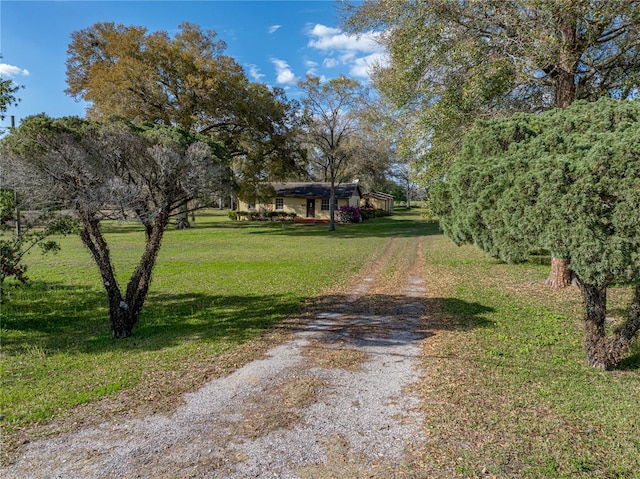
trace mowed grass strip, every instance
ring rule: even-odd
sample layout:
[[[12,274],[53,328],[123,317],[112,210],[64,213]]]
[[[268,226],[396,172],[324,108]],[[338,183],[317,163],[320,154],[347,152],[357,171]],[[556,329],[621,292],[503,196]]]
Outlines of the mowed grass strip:
[[[338,225],[336,232],[328,232],[327,225],[231,222],[224,212],[211,211],[197,216],[193,229],[179,231],[171,229],[166,232],[149,295],[139,323],[132,337],[124,340],[111,339],[106,298],[96,266],[77,237],[60,238],[61,250],[57,255],[33,255],[28,258],[30,283],[20,287],[9,284],[2,306],[1,413],[4,417],[1,424],[5,434],[70,416],[79,407],[109,397],[120,398],[110,408],[122,411],[146,401],[160,401],[165,394],[178,394],[191,383],[181,384],[181,379],[202,369],[207,362],[209,369],[217,367],[216,358],[226,353],[228,366],[233,367],[250,358],[242,355],[248,343],[279,321],[300,311],[307,299],[343,284],[366,262],[380,255],[393,235],[420,235],[425,226],[416,211],[354,225]],[[104,225],[118,277],[123,285],[139,260],[145,238],[140,226],[115,222]],[[201,370],[200,375],[191,379],[192,387],[212,373]]]
[[[586,365],[583,344],[583,305],[581,293],[574,289],[554,290],[543,285],[548,271],[548,258],[521,265],[506,265],[490,258],[472,246],[457,247],[443,236],[430,236],[425,241],[425,267],[430,295],[438,300],[442,314],[432,320],[433,336],[425,341],[424,365],[430,374],[421,386],[427,417],[426,429],[430,439],[421,459],[427,477],[570,478],[639,478],[640,474],[640,349],[637,343],[620,369],[610,372],[596,370]],[[610,291],[610,317],[621,319],[622,307],[630,300],[630,289],[616,288]]]

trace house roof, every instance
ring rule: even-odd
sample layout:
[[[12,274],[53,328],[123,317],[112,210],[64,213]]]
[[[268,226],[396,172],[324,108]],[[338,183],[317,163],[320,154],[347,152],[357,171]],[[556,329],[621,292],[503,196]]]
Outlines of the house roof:
[[[272,183],[277,197],[322,198],[330,198],[330,183],[291,182],[285,183]],[[358,183],[342,183],[335,185],[335,192],[336,198],[350,198],[354,196],[362,197]]]
[[[378,192],[371,192],[364,195],[365,198],[368,197],[385,200],[391,200],[395,198],[391,195],[386,193]]]

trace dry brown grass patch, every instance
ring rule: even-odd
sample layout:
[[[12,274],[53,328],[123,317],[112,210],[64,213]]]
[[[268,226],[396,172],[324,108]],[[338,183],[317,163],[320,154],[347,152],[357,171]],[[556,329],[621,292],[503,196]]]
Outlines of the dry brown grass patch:
[[[306,348],[304,354],[308,364],[312,367],[338,369],[342,369],[352,371],[362,371],[362,364],[366,362],[369,358],[368,354],[358,350],[350,348],[329,348],[325,346],[312,345]]]
[[[256,397],[252,403],[246,405],[241,421],[233,426],[234,434],[253,439],[264,436],[279,429],[291,429],[302,420],[302,410],[318,401],[319,393],[325,383],[320,379],[315,377],[295,377],[284,382]]]

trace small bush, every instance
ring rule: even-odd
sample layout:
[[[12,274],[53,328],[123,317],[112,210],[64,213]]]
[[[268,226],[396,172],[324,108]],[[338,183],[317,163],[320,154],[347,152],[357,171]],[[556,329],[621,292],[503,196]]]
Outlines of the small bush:
[[[364,207],[360,209],[362,219],[365,220],[370,219],[375,217],[375,209],[372,207]]]
[[[378,209],[371,207],[364,207],[360,209],[361,213],[362,219],[365,220],[373,218],[382,217],[391,215],[391,213],[383,209]]]
[[[282,211],[236,211],[235,214],[236,219],[240,220],[261,221],[292,221],[296,218],[297,214],[295,213],[289,213]],[[233,212],[229,212],[229,217],[233,219],[231,213]]]
[[[235,210],[231,210],[228,212],[228,216],[230,220],[236,221],[238,218],[238,212]]]
[[[293,221],[297,215],[295,214],[297,213],[290,213],[282,211],[272,211],[267,214],[270,220],[273,221]]]

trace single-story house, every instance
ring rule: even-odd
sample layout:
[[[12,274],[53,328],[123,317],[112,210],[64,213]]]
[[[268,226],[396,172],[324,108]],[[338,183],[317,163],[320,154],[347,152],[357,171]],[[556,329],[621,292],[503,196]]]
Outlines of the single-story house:
[[[328,221],[330,217],[330,183],[294,182],[287,182],[283,183],[270,183],[276,193],[269,203],[250,203],[239,199],[238,211],[281,211],[285,213],[296,213],[296,219],[312,221]],[[346,205],[360,207],[362,196],[358,183],[342,183],[335,185],[335,211]]]
[[[371,192],[363,195],[362,204],[360,204],[364,207],[372,207],[376,209],[380,209],[388,212],[392,212],[394,207],[394,198],[392,195],[380,192]]]

